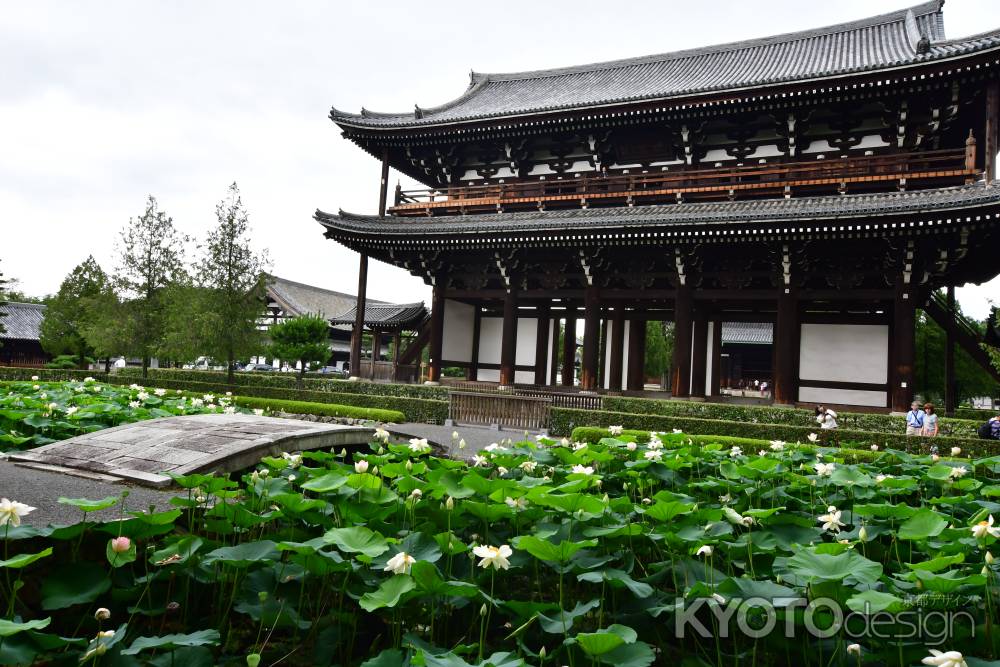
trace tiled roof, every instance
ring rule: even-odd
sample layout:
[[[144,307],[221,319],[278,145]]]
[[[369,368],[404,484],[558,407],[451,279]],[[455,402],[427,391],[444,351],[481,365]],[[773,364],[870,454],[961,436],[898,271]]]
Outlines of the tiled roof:
[[[676,99],[710,93],[753,88],[903,67],[937,61],[1000,47],[1000,30],[956,40],[945,40],[940,0],[933,0],[913,7],[856,21],[806,31],[670,53],[565,68],[501,74],[472,73],[469,88],[458,99],[434,108],[418,108],[406,113],[382,113],[365,110],[358,114],[332,109],[330,117],[343,127],[367,128],[420,127],[642,101]]]
[[[427,310],[422,302],[398,305],[367,302],[365,310],[365,327],[380,326],[394,328],[398,326],[417,325],[426,318],[428,314]],[[356,306],[338,316],[331,319],[331,323],[337,325],[353,324],[356,316]]]
[[[977,183],[972,185],[916,191],[716,202],[699,202],[648,206],[558,210],[552,211],[428,217],[386,217],[317,211],[314,217],[330,232],[369,236],[418,237],[444,237],[473,236],[488,233],[502,233],[619,230],[630,228],[670,228],[700,226],[717,226],[729,229],[763,222],[800,224],[804,222],[955,210],[1000,203],[1000,186]]]
[[[274,276],[269,282],[267,288],[267,298],[274,301],[280,305],[287,315],[294,317],[304,315],[317,315],[331,318],[355,306],[357,296],[304,284]],[[367,303],[386,303],[369,299]]]
[[[0,306],[0,325],[6,331],[0,331],[0,339],[10,339],[39,341],[40,335],[40,327],[45,314],[46,305],[9,302]]]
[[[721,336],[722,344],[771,344],[773,340],[773,325],[769,323],[743,322],[723,322]]]

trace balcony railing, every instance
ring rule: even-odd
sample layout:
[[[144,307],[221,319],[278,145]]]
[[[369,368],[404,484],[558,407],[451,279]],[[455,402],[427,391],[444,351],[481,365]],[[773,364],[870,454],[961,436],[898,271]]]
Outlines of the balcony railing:
[[[659,204],[698,199],[714,200],[841,193],[892,188],[935,187],[970,182],[979,178],[973,147],[970,151],[961,149],[865,156],[828,160],[700,169],[685,169],[642,174],[598,175],[431,189],[398,190],[391,214],[399,216],[442,215],[539,209]]]

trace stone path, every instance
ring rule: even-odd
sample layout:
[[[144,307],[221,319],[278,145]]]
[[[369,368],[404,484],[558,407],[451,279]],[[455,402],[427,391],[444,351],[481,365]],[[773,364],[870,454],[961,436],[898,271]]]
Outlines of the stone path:
[[[168,486],[172,480],[165,472],[180,474],[236,471],[255,465],[262,457],[288,451],[363,445],[369,442],[373,429],[366,427],[319,423],[240,414],[204,414],[149,420],[98,431],[9,456],[10,461],[66,472],[83,471],[102,481],[122,480],[153,487]]]

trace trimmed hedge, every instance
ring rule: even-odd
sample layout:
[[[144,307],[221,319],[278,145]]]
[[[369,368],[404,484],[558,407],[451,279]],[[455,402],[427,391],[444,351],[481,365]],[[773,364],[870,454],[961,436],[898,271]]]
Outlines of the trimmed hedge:
[[[448,400],[448,391],[447,387],[394,383],[381,383],[332,379],[322,379],[306,377],[303,382],[303,390],[365,395],[417,398],[428,400]],[[227,373],[218,371],[205,371],[181,369],[149,369],[148,378],[140,383],[152,384],[164,380],[226,384]],[[296,374],[272,372],[239,372],[234,374],[235,384],[243,387],[296,389]],[[117,369],[116,375],[130,378],[135,382],[141,377],[141,369],[135,368]]]
[[[448,416],[448,401],[428,400],[424,399],[302,390],[290,388],[240,386],[220,383],[196,382],[150,378],[148,386],[204,393],[224,394],[228,392],[246,397],[325,404],[382,410],[394,410],[405,416],[401,421],[442,423]],[[114,376],[109,381],[115,384],[129,384],[142,381],[137,378]]]
[[[957,418],[975,421],[977,424],[981,424],[998,415],[1000,411],[994,410],[967,408],[959,408],[955,410],[955,417]]]
[[[550,432],[556,436],[570,435],[577,426],[601,426],[622,425],[627,429],[657,431],[669,431],[677,429],[689,434],[748,437],[770,440],[778,439],[793,442],[807,442],[810,432],[819,436],[818,445],[868,448],[871,444],[907,451],[926,453],[931,445],[936,445],[942,454],[947,454],[952,447],[960,447],[966,456],[987,456],[1000,453],[1000,443],[985,440],[949,437],[923,438],[901,434],[883,433],[839,428],[830,430],[780,424],[749,423],[690,417],[678,417],[605,411],[593,411],[564,408],[552,408]]]
[[[405,415],[401,412],[394,410],[378,409],[322,403],[241,396],[235,396],[232,401],[238,406],[250,409],[262,409],[278,412],[368,420],[386,423],[400,423],[406,421]]]
[[[602,407],[609,411],[677,417],[691,417],[749,423],[792,425],[815,429],[814,412],[805,409],[698,402],[617,397],[603,397]],[[905,418],[877,413],[846,412],[838,412],[837,422],[841,429],[905,435]],[[941,435],[964,438],[977,438],[977,430],[982,421],[940,417],[939,422]]]
[[[22,367],[0,367],[0,379],[14,381],[31,381],[32,377],[37,376],[40,381],[81,381],[88,377],[103,382],[107,381],[107,376],[104,372],[70,369],[57,369]]]

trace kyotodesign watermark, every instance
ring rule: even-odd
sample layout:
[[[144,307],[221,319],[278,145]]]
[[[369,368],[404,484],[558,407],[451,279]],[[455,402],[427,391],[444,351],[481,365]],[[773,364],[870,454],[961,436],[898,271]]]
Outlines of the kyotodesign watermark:
[[[716,638],[742,637],[760,639],[779,633],[789,639],[806,635],[821,639],[839,636],[851,639],[888,640],[919,640],[929,646],[938,646],[959,634],[974,638],[976,625],[973,615],[964,609],[980,604],[976,597],[940,595],[923,595],[904,598],[892,612],[882,606],[874,607],[869,601],[846,610],[836,599],[819,597],[811,600],[803,597],[771,598],[758,597],[740,598],[725,598],[717,594],[712,597],[675,600],[674,633],[679,640],[687,637]]]

